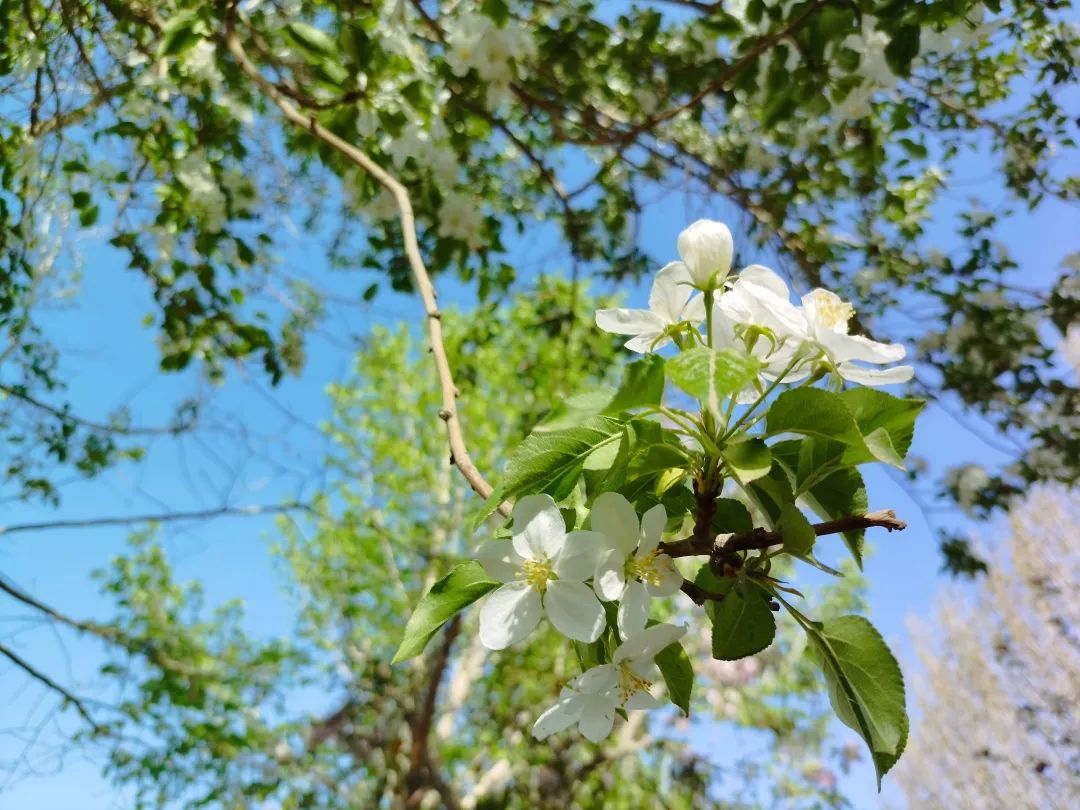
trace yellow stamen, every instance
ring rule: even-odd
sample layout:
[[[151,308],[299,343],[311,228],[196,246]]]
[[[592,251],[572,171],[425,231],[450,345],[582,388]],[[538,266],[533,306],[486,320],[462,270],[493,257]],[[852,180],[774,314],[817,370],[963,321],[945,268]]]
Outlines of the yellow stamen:
[[[855,314],[854,308],[849,302],[845,302],[833,292],[817,288],[812,294],[819,323],[829,329],[834,329],[839,326],[845,325]]]
[[[618,685],[620,702],[623,706],[631,697],[639,692],[647,691],[653,686],[651,682],[642,678],[632,671],[627,662],[623,661],[618,664]]]
[[[537,559],[535,560],[527,560],[523,563],[518,575],[541,593],[546,591],[547,583],[552,577],[552,566],[550,561],[546,559]]]
[[[629,557],[626,562],[625,571],[628,578],[636,578],[650,585],[659,586],[663,580],[665,571],[657,563],[657,559],[660,553],[658,549],[643,558]]]

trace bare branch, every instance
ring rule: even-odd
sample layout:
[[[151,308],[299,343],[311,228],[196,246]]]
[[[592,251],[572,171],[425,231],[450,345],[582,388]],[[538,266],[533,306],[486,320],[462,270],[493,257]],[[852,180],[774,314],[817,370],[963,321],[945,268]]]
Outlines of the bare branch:
[[[6,646],[0,643],[0,653],[30,677],[61,696],[65,704],[71,704],[95,732],[101,732],[105,730],[94,719],[81,699],[43,673]]]
[[[227,516],[248,516],[266,514],[275,514],[300,510],[311,512],[313,507],[305,503],[289,502],[280,504],[238,506],[225,506],[209,509],[126,516],[112,516],[93,518],[47,521],[6,526],[0,525],[0,535],[11,534],[23,532],[125,525],[154,522],[168,522],[209,519]]]
[[[764,549],[783,543],[783,535],[779,532],[758,528],[748,532],[718,535],[703,542],[701,537],[693,536],[680,540],[661,544],[660,551],[674,558],[679,557],[709,555],[713,553],[725,554],[758,549]],[[840,533],[846,531],[876,527],[881,527],[891,531],[905,529],[907,524],[897,518],[893,510],[881,510],[860,515],[851,516],[812,525],[816,535],[821,536]]]
[[[13,386],[0,383],[0,393],[22,401],[59,419],[69,421],[87,429],[129,436],[144,435],[148,436],[165,435],[175,435],[190,429],[192,425],[185,423],[178,423],[165,427],[127,427],[120,425],[112,425],[79,417],[63,409],[48,404],[30,395],[20,386]]]
[[[302,128],[368,174],[394,197],[398,208],[406,256],[425,309],[430,341],[440,384],[442,405],[438,415],[445,422],[451,453],[451,462],[456,465],[473,490],[485,499],[494,491],[470,458],[454,404],[458,395],[443,339],[441,314],[436,301],[437,295],[421,255],[416,234],[415,218],[408,191],[400,181],[376,163],[365,153],[321,125],[315,116],[300,111],[258,68],[250,59],[235,32],[231,7],[226,20],[225,44],[243,71],[281,111],[287,120]],[[507,501],[497,507],[502,514],[509,515],[512,507]]]

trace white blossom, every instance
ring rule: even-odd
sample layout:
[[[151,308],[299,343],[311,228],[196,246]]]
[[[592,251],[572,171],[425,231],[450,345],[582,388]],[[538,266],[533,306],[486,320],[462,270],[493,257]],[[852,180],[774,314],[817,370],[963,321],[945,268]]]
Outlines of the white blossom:
[[[645,353],[661,348],[672,341],[665,333],[668,328],[683,322],[700,323],[705,317],[703,302],[699,295],[691,299],[693,292],[689,271],[682,262],[672,262],[661,269],[656,276],[650,293],[648,310],[616,308],[598,310],[595,317],[598,327],[609,333],[634,336],[624,344],[633,351]]]
[[[456,239],[466,243],[471,249],[477,249],[482,243],[482,231],[484,223],[484,216],[477,199],[456,191],[452,191],[446,194],[439,211],[438,232],[440,236]]]
[[[904,358],[906,351],[900,343],[881,343],[863,336],[848,334],[848,323],[855,313],[854,307],[831,291],[819,288],[802,297],[802,308],[808,327],[808,336],[825,354],[839,376],[848,381],[871,386],[901,383],[910,380],[914,372],[913,367],[905,365],[884,369],[867,368],[856,364],[860,362],[881,365],[898,362]]]
[[[659,624],[646,628],[615,649],[611,663],[592,667],[570,683],[563,691],[558,701],[538,718],[531,733],[538,739],[543,739],[576,723],[582,735],[594,743],[600,742],[610,734],[616,713],[620,708],[626,710],[653,709],[663,705],[651,692],[658,674],[654,658],[686,633],[686,627],[667,624]]]
[[[504,584],[488,596],[480,612],[479,640],[490,649],[503,649],[529,636],[544,614],[560,632],[574,640],[590,642],[597,640],[606,625],[604,609],[590,587],[583,583],[592,575],[602,539],[596,532],[578,531],[567,533],[561,512],[549,495],[530,495],[517,500],[512,515],[512,542],[489,540],[477,551],[477,558],[490,575]]]
[[[700,289],[715,289],[720,288],[730,271],[733,254],[733,240],[730,231],[726,225],[720,222],[702,219],[696,221],[680,233],[677,240],[677,248],[695,286]]]
[[[648,619],[650,598],[670,596],[678,590],[683,580],[670,557],[658,550],[667,518],[665,507],[659,504],[649,509],[639,520],[631,503],[622,494],[607,492],[596,498],[591,511],[591,528],[602,535],[607,549],[598,560],[594,578],[594,588],[600,598],[607,601],[618,601],[618,626],[623,637],[628,638],[642,631]]]

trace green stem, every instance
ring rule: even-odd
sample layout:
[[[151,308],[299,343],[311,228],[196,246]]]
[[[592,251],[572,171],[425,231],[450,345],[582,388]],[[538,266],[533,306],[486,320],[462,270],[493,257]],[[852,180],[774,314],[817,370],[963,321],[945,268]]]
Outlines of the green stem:
[[[734,424],[728,429],[721,439],[721,443],[731,437],[734,433],[748,418],[768,397],[783,380],[785,376],[789,373],[804,359],[801,352],[797,352],[790,363],[787,366],[765,389],[759,398],[747,408]]]
[[[707,346],[712,348],[713,342],[713,314],[714,290],[707,290],[703,292],[704,299],[704,303],[706,314],[706,326]]]

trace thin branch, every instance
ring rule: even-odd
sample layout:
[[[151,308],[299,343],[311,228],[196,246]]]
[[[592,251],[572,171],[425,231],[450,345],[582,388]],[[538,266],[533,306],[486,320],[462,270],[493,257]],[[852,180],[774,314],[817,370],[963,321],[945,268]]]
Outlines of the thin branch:
[[[96,722],[83,702],[76,696],[68,690],[37,669],[6,646],[0,643],[0,653],[30,677],[61,696],[66,704],[71,704],[95,732],[102,732],[103,728]]]
[[[783,543],[783,533],[758,528],[748,532],[719,535],[702,543],[701,538],[692,536],[681,540],[661,544],[660,551],[673,558],[691,556],[709,555],[715,552],[719,554],[730,554],[741,551],[765,549]],[[893,510],[881,510],[860,515],[851,516],[812,525],[816,535],[821,536],[874,527],[881,527],[891,531],[905,529],[907,524],[897,518]]]
[[[470,458],[455,407],[458,394],[444,343],[440,310],[437,305],[437,296],[419,249],[414,214],[408,190],[399,180],[376,163],[364,152],[321,125],[315,116],[303,113],[264,76],[248,56],[235,32],[231,6],[225,22],[225,44],[243,71],[281,111],[287,120],[300,127],[368,174],[394,197],[398,208],[403,237],[405,254],[412,272],[415,284],[423,302],[431,345],[440,384],[442,406],[437,415],[445,422],[452,463],[456,465],[473,490],[486,500],[494,489],[486,480]],[[512,508],[507,501],[497,507],[502,514],[509,515]]]
[[[61,420],[66,420],[85,428],[96,431],[109,432],[119,435],[136,436],[176,435],[190,429],[191,425],[187,423],[178,423],[165,427],[127,427],[120,425],[112,425],[79,417],[61,408],[56,407],[37,399],[23,390],[21,386],[13,386],[0,383],[0,392],[6,395],[24,402]]]
[[[23,532],[124,525],[154,522],[168,522],[209,519],[233,515],[246,516],[281,513],[300,510],[312,512],[312,506],[303,503],[289,502],[280,504],[237,506],[223,506],[215,508],[183,512],[171,512],[126,516],[111,516],[94,518],[70,519],[0,526],[0,535],[13,534]]]

